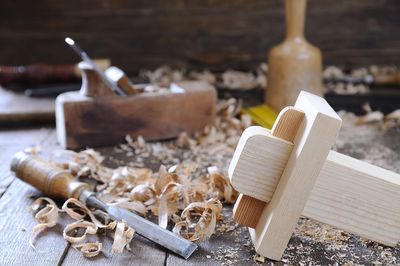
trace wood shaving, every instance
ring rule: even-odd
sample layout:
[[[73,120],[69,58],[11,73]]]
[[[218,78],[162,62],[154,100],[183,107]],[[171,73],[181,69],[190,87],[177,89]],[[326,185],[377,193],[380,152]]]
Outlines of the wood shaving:
[[[57,206],[53,200],[46,197],[42,197],[35,200],[29,208],[33,211],[38,211],[35,215],[35,219],[40,223],[36,225],[32,230],[31,237],[30,235],[29,242],[30,246],[35,249],[33,241],[36,234],[44,229],[54,227],[57,223],[59,216],[59,210]],[[39,208],[44,204],[42,203],[47,203],[45,207],[41,209]]]
[[[83,255],[84,256],[89,258],[94,257],[98,255],[102,252],[103,244],[99,242],[94,242],[96,243],[90,243],[76,244],[72,246],[76,249],[79,249],[80,251]]]
[[[357,117],[356,121],[354,122],[358,125],[369,124],[379,124],[382,130],[387,130],[391,128],[396,128],[400,127],[400,109],[396,110],[393,111],[385,116],[382,112],[378,111],[373,111],[369,104],[368,103],[363,105],[363,109],[365,110],[366,114],[363,116]],[[347,116],[350,113],[346,113]]]
[[[232,70],[226,70],[222,75],[222,82],[223,86],[231,89],[235,89],[248,90],[260,87],[260,85],[256,75],[252,73],[248,72],[244,72]]]
[[[215,231],[216,222],[221,218],[222,205],[220,201],[212,198],[204,202],[195,202],[188,205],[182,212],[181,217],[182,221],[178,222],[173,229],[173,232],[182,236],[192,241],[198,240],[203,241],[210,237]]]
[[[88,234],[92,234],[92,235],[97,233],[97,227],[94,223],[86,221],[80,220],[69,224],[65,227],[63,231],[63,235],[64,239],[71,243],[77,243],[81,242],[86,239],[86,238]],[[81,235],[72,236],[68,233],[72,232],[75,233],[80,230],[75,230],[77,229],[84,229],[83,234]]]
[[[264,263],[265,261],[265,257],[261,255],[257,254],[255,256],[254,254],[253,261],[255,262]]]
[[[247,127],[251,125],[251,121],[247,116],[238,117],[241,107],[241,103],[234,99],[217,102],[217,118],[215,124],[208,127],[192,136],[182,133],[175,141],[165,142],[147,142],[141,137],[134,139],[126,136],[126,144],[117,145],[115,152],[123,152],[132,155],[132,162],[127,163],[116,161],[116,165],[124,165],[114,168],[104,165],[105,159],[100,153],[92,149],[88,149],[80,152],[68,151],[57,151],[51,156],[51,160],[68,171],[77,178],[95,182],[94,191],[97,197],[107,204],[121,207],[137,213],[145,217],[157,216],[159,225],[166,229],[170,223],[173,228],[173,232],[193,241],[202,241],[207,239],[215,233],[217,224],[223,218],[221,214],[222,202],[229,204],[234,202],[238,194],[230,184],[226,174],[227,166],[242,132]],[[125,246],[129,250],[129,244],[134,234],[134,230],[125,225],[120,221],[110,221],[105,217],[99,218],[98,214],[81,202],[75,199],[69,199],[63,205],[59,212],[68,216],[75,221],[64,229],[64,237],[86,256],[95,256],[101,253],[102,247],[100,242],[86,243],[88,235],[97,235],[102,229],[115,230],[113,252],[122,252]],[[143,162],[149,158],[158,158],[153,162],[159,166],[158,171],[153,171],[145,166]],[[218,159],[213,164],[213,157]]]
[[[114,237],[114,241],[112,247],[112,251],[116,253],[122,253],[125,247],[129,250],[130,250],[129,244],[134,236],[135,230],[130,227],[124,222],[118,222],[116,228]]]
[[[363,116],[359,117],[358,124],[361,124],[374,123],[383,121],[384,118],[384,114],[382,112],[378,111],[372,111],[374,112],[370,112]]]

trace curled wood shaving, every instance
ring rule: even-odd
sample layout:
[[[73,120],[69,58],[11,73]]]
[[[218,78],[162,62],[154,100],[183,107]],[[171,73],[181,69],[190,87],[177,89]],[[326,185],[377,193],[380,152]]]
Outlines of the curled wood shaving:
[[[159,202],[158,213],[159,220],[158,223],[162,228],[167,228],[169,215],[177,212],[177,199],[182,190],[182,185],[179,184],[174,182],[169,182],[166,186],[160,196]],[[168,206],[168,201],[170,201],[170,203]]]
[[[89,216],[91,220],[96,227],[105,228],[109,225],[105,225],[100,222],[86,206],[85,204],[78,200],[73,198],[70,198],[63,204],[62,209],[64,211],[72,218],[75,220],[81,220],[87,216]],[[73,205],[70,208],[69,205]]]
[[[230,184],[229,180],[226,176],[219,172],[218,173],[218,168],[214,166],[215,167],[210,167],[208,168],[209,176],[210,188],[212,192],[216,192],[219,199],[223,199],[226,201],[224,202],[233,203],[235,202],[238,195],[238,193]]]
[[[125,247],[129,250],[130,250],[129,244],[134,236],[135,230],[128,226],[127,226],[125,222],[118,222],[116,228],[114,237],[114,241],[112,247],[112,251],[116,253],[122,253]]]
[[[76,243],[81,242],[85,239],[88,234],[92,234],[92,235],[97,233],[97,227],[94,223],[80,220],[69,224],[65,227],[63,231],[63,235],[64,239],[71,243]],[[84,229],[84,231],[82,235],[72,236],[69,234],[72,230],[73,233],[79,233],[79,230],[77,231],[76,229]]]
[[[83,255],[84,256],[89,258],[94,257],[98,255],[102,252],[103,244],[99,242],[94,242],[96,243],[90,243],[74,244],[73,247],[77,249],[79,249],[79,247]]]
[[[369,112],[365,115],[360,117],[359,118],[357,123],[360,124],[374,123],[383,121],[384,117],[384,115],[382,112],[378,111],[371,111],[373,112]]]
[[[169,222],[174,226],[173,231],[192,241],[208,239],[214,232],[217,223],[222,217],[221,212],[222,202],[233,203],[238,193],[232,188],[224,172],[220,170],[226,168],[242,132],[252,122],[244,116],[238,118],[241,102],[234,99],[219,101],[217,108],[217,118],[215,124],[209,126],[202,131],[193,136],[182,133],[177,141],[161,142],[146,142],[143,138],[139,137],[135,140],[127,136],[127,144],[122,144],[115,148],[115,152],[124,152],[133,159],[126,165],[113,169],[103,165],[103,155],[91,149],[79,152],[69,151],[60,152],[52,158],[54,162],[68,171],[76,177],[95,180],[97,185],[95,191],[97,197],[107,204],[124,208],[137,213],[146,217],[150,213],[158,217],[160,226],[166,228]],[[65,236],[68,241],[74,241],[73,246],[81,250],[84,256],[94,256],[100,253],[102,248],[101,243],[85,243],[88,235],[97,234],[102,230],[116,230],[113,245],[116,252],[120,252],[127,247],[135,231],[118,221],[112,221],[105,215],[98,211],[94,211],[88,208],[81,202],[75,199],[69,199],[64,203],[61,212],[76,221],[65,229]],[[157,158],[160,166],[158,171],[153,172],[142,163],[149,157]],[[210,164],[215,166],[207,169]],[[115,163],[121,165],[121,160]],[[112,156],[108,160],[113,161]]]
[[[182,221],[178,222],[173,229],[173,232],[182,236],[192,241],[198,240],[202,241],[208,238],[215,232],[215,228],[217,220],[220,219],[220,215],[222,210],[222,206],[221,202],[217,199],[210,199],[204,202],[195,202],[188,205],[183,211],[181,216]]]
[[[31,236],[30,237],[29,242],[32,248],[35,248],[33,243],[34,237],[37,233],[47,228],[49,228],[54,227],[57,223],[59,215],[58,212],[59,210],[57,206],[54,201],[49,198],[45,197],[41,197],[41,198],[36,199],[30,207],[32,211],[39,211],[35,214],[35,218],[39,223],[32,230]],[[47,203],[45,207],[41,209],[40,209],[43,204],[43,203]]]

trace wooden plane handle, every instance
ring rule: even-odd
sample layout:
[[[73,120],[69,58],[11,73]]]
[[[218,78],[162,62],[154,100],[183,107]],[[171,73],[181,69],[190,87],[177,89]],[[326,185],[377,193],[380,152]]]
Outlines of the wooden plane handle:
[[[233,216],[236,221],[240,224],[251,228],[255,228],[262,213],[264,208],[267,203],[247,195],[241,194],[240,195],[235,204],[233,211]],[[271,132],[273,136],[283,139],[287,141],[293,142],[296,135],[298,129],[304,117],[304,112],[293,107],[285,107],[279,114],[275,123],[274,124]]]
[[[89,65],[85,62],[81,62],[77,65],[81,71],[82,77],[82,86],[80,90],[80,93],[86,96],[96,98],[94,97],[114,96],[116,95],[111,88],[107,87],[107,86],[103,81],[97,72]]]

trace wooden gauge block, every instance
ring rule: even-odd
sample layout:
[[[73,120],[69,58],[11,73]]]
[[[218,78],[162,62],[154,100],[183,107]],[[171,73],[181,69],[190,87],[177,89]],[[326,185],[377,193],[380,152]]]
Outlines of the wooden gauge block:
[[[249,226],[253,243],[257,252],[271,259],[280,260],[300,215],[308,217],[389,246],[396,246],[400,238],[400,175],[330,150],[341,124],[341,120],[323,98],[301,91],[294,108],[283,109],[271,132],[261,127],[251,127],[245,130],[238,144],[229,169],[229,174],[233,187],[242,193],[235,205],[235,217],[243,224]]]

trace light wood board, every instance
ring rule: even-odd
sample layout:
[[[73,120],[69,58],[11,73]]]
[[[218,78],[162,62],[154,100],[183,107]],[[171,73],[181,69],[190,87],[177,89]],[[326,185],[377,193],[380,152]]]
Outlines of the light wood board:
[[[269,204],[264,210],[255,230],[249,228],[256,251],[261,254],[271,259],[280,260],[299,218],[307,202],[317,178],[331,147],[335,142],[339,130],[341,125],[341,119],[323,98],[302,91],[299,96],[296,102],[295,107],[303,111],[305,116],[294,141],[294,146],[281,178]]]

